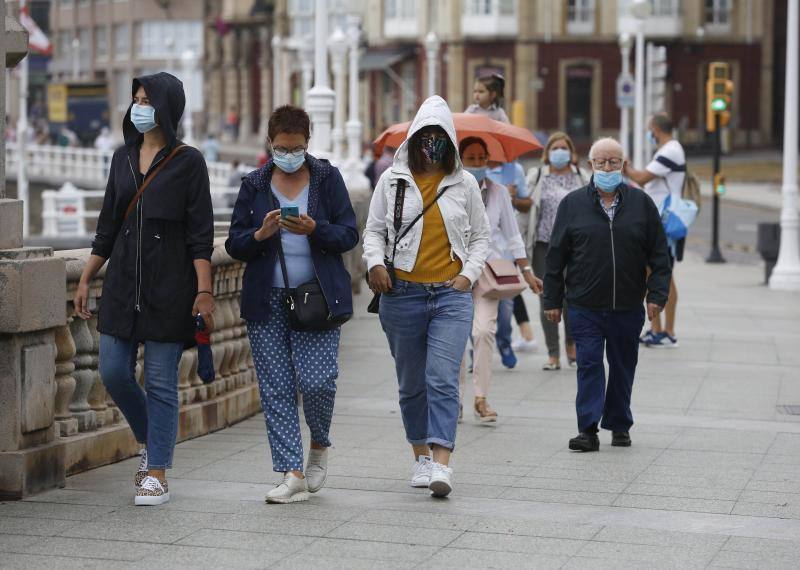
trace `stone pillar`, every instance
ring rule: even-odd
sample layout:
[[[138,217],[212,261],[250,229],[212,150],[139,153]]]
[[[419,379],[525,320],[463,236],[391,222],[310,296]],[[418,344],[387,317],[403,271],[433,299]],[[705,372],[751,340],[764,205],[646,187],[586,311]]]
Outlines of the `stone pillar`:
[[[260,116],[258,119],[259,128],[258,139],[260,149],[266,139],[268,127],[268,122],[271,111],[272,94],[271,57],[271,45],[269,33],[266,29],[261,29],[259,39],[259,66],[261,86],[260,93]]]
[[[252,55],[251,46],[252,32],[248,29],[242,29],[238,38],[238,54],[239,82],[238,88],[239,112],[240,121],[238,142],[243,143],[251,142],[252,137],[252,126],[253,118],[251,112],[251,75]]]
[[[78,432],[78,423],[68,408],[76,387],[76,381],[72,374],[76,368],[72,359],[76,353],[76,348],[68,324],[55,329],[55,340],[57,348],[55,381],[56,385],[55,408],[56,431],[62,437],[74,435]],[[68,318],[67,323],[71,322],[72,318]]]
[[[345,60],[348,48],[347,39],[343,31],[337,27],[329,40],[329,45],[334,81],[335,100],[334,119],[332,134],[333,150],[333,159],[340,164],[346,159],[344,148],[345,136],[345,109],[346,105],[345,74]]]
[[[348,148],[346,161],[342,170],[344,180],[351,195],[358,192],[369,192],[370,188],[369,181],[364,174],[364,166],[361,159],[362,139],[362,123],[359,117],[359,97],[360,93],[359,82],[360,38],[361,38],[360,21],[359,16],[349,16],[347,20],[347,37],[349,48],[349,76],[348,99],[348,119],[345,126]]]
[[[227,115],[233,107],[241,117],[241,111],[238,99],[238,76],[236,62],[235,32],[231,31],[223,37],[223,71],[225,75],[224,84],[224,101],[222,121],[223,125],[227,128]],[[225,132],[223,136],[223,140],[234,142],[229,132]]]
[[[76,388],[69,409],[78,422],[78,427],[80,432],[91,431],[97,428],[97,418],[88,401],[90,392],[95,382],[93,338],[87,321],[80,319],[72,319],[71,330],[76,347],[75,368],[73,375],[76,381]]]

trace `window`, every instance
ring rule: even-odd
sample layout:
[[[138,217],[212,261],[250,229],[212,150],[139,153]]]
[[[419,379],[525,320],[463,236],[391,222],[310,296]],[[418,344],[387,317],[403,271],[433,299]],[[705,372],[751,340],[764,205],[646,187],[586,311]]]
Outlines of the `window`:
[[[127,59],[130,54],[130,43],[129,28],[128,24],[119,24],[114,26],[114,41],[115,59],[118,61]]]
[[[516,14],[516,9],[514,0],[499,0],[499,12],[501,16],[512,16]]]
[[[730,0],[705,0],[705,23],[712,26],[729,27],[731,23],[731,10],[732,8]]]
[[[91,63],[92,43],[91,30],[87,28],[79,30],[79,54],[80,68],[82,73],[91,72]]]
[[[198,21],[149,21],[141,22],[138,28],[138,54],[141,59],[165,59],[180,58],[184,51],[191,50],[197,56],[202,56],[203,40],[203,23]]]
[[[573,34],[590,34],[594,32],[595,10],[595,0],[569,0],[567,8],[567,32]]]
[[[64,8],[71,8],[73,5],[73,0],[60,0],[59,3],[59,7]]]
[[[462,31],[466,37],[491,37],[500,36],[511,37],[516,35],[518,30],[517,5],[518,0],[463,0]]]
[[[108,59],[109,53],[109,47],[108,43],[109,37],[109,30],[107,26],[102,26],[95,29],[95,58],[98,60],[104,61]]]
[[[680,8],[680,0],[651,0],[653,8],[651,13],[655,17],[675,17],[679,16]]]
[[[416,4],[415,0],[385,0],[386,18],[391,19],[416,19]]]

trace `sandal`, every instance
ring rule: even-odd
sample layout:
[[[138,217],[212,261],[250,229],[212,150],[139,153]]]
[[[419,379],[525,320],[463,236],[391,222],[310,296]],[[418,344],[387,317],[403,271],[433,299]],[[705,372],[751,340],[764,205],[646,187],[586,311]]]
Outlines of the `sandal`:
[[[557,363],[547,362],[543,365],[542,369],[545,371],[556,371],[561,369],[560,363]]]

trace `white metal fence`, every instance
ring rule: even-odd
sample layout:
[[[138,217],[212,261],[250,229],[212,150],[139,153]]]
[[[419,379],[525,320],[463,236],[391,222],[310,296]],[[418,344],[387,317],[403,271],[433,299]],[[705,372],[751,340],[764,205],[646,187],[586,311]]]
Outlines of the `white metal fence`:
[[[48,180],[69,181],[79,186],[90,186],[103,187],[106,182],[113,152],[100,151],[96,149],[27,144],[25,148],[25,161],[27,177],[32,180]],[[207,162],[210,183],[212,187],[227,187],[231,176],[234,172],[230,164],[223,162]],[[20,153],[16,142],[6,142],[6,176],[14,180],[17,172],[16,168]],[[248,171],[256,168],[243,166],[239,169]]]
[[[105,192],[101,190],[82,190],[67,182],[58,190],[46,190],[42,192],[42,200],[43,236],[52,237],[85,237],[93,235],[101,204]],[[234,203],[240,187],[230,186],[212,186],[211,191],[212,202],[214,209],[215,233],[220,234],[227,233]],[[86,202],[93,202],[94,208]]]

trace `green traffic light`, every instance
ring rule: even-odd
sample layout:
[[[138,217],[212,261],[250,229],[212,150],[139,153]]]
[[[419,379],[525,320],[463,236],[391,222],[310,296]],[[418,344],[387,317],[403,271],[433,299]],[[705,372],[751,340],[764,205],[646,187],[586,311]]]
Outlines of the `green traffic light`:
[[[711,109],[716,112],[725,111],[727,106],[725,99],[721,98],[714,98],[711,103]]]

